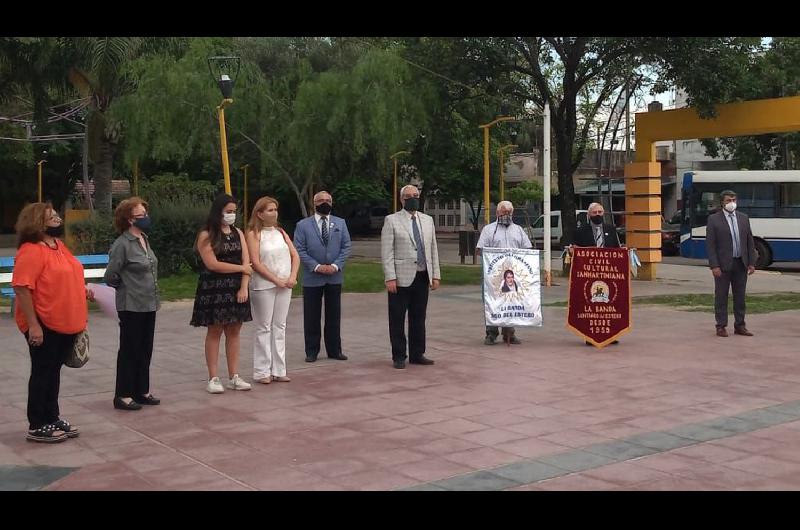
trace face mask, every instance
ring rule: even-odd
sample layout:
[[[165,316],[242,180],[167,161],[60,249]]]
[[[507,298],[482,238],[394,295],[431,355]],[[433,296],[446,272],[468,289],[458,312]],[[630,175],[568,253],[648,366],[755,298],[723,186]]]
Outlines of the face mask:
[[[46,227],[44,233],[51,237],[58,238],[63,236],[65,232],[65,228],[63,223],[58,226],[54,227],[50,226]]]
[[[328,203],[322,203],[319,205],[315,206],[315,211],[321,215],[327,215],[331,213],[332,209],[332,205]]]
[[[601,215],[595,215],[590,217],[591,222],[597,225],[599,225],[603,223],[603,216]]]
[[[737,206],[736,202],[730,202],[724,205],[724,209],[730,213],[732,213],[736,210]]]
[[[511,216],[508,214],[504,214],[506,215],[501,215],[497,216],[497,220],[498,224],[505,226],[509,226],[511,223]]]
[[[223,216],[223,223],[224,223],[229,226],[234,224],[236,219],[236,214],[235,212],[233,213],[224,213]]]
[[[146,232],[151,228],[152,222],[150,217],[146,215],[146,216],[134,220],[133,225],[141,230],[141,231]]]
[[[405,210],[410,212],[419,210],[420,203],[419,198],[416,197],[406,198],[403,208],[404,207]]]
[[[264,211],[262,219],[266,226],[273,226],[277,224],[277,219],[278,215],[277,212],[268,212]]]

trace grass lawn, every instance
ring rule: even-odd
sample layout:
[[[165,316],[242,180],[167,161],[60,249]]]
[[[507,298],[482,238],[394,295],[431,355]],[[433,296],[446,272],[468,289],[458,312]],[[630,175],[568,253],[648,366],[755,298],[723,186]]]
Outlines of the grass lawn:
[[[382,266],[379,262],[361,261],[349,261],[345,266],[343,292],[358,293],[380,292],[384,290],[384,286]],[[159,284],[162,301],[168,301],[186,299],[193,299],[197,284],[197,274],[190,272],[185,272],[180,274],[160,279]],[[441,270],[443,278],[443,285],[480,285],[481,271],[479,266],[455,265],[442,265]],[[293,296],[301,296],[302,291],[299,281],[293,290]]]
[[[714,294],[687,294],[685,295],[664,295],[645,297],[634,297],[634,304],[667,305],[681,310],[714,313]],[[784,293],[755,294],[746,296],[747,314],[769,313],[771,312],[800,309],[800,293]],[[733,301],[731,296],[728,306],[732,307]]]
[[[714,313],[714,294],[679,294],[677,295],[662,295],[632,298],[635,305],[665,305],[681,310]],[[779,311],[800,309],[800,293],[784,293],[755,294],[746,296],[747,314],[767,313]],[[566,307],[567,302],[555,302],[544,305]],[[733,305],[732,297],[729,297],[729,308]]]

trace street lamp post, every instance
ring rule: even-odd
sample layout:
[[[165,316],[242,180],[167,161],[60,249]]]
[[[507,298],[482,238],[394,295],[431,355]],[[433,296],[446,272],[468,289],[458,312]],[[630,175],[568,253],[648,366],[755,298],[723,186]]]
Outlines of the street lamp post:
[[[509,144],[504,146],[503,146],[498,149],[500,160],[500,201],[504,201],[504,151],[519,147],[515,144]]]
[[[217,108],[219,121],[221,153],[224,181],[225,193],[231,195],[230,173],[228,155],[224,113],[224,107],[233,103],[232,93],[240,68],[240,58],[233,56],[215,56],[208,58],[209,71],[212,77],[218,85],[223,97],[221,104]],[[229,76],[233,73],[233,79]]]
[[[514,121],[516,118],[509,116],[501,116],[487,124],[481,125],[478,127],[484,130],[484,192],[485,224],[488,225],[490,221],[490,212],[489,206],[490,202],[489,185],[490,181],[489,150],[489,129],[495,124],[506,121]]]
[[[245,165],[241,167],[244,173],[243,180],[244,178],[243,189],[244,187],[243,196],[244,206],[243,210],[244,218],[244,225],[246,228],[248,221],[248,174],[249,164],[245,164]]]
[[[394,163],[393,189],[393,213],[397,211],[398,187],[397,188],[398,165],[397,156],[404,154],[410,154],[410,151],[399,151],[390,156]]]
[[[42,151],[42,159],[37,162],[38,189],[38,202],[42,202],[42,165],[46,162],[45,158],[47,154],[47,151]]]
[[[133,166],[133,195],[138,196],[139,194],[138,178],[139,176],[139,168],[138,159],[135,159]]]

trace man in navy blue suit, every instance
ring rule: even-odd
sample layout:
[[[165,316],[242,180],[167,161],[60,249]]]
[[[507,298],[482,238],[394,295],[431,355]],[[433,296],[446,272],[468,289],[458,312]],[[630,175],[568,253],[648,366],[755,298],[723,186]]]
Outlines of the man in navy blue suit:
[[[299,222],[295,228],[294,243],[299,255],[303,267],[302,282],[303,289],[304,331],[306,362],[315,362],[320,350],[322,301],[324,297],[325,311],[324,342],[328,358],[347,361],[347,356],[342,353],[340,332],[341,310],[341,293],[344,265],[351,252],[351,240],[345,221],[341,218],[331,215],[332,207],[332,195],[326,191],[319,191],[313,198],[315,213]]]

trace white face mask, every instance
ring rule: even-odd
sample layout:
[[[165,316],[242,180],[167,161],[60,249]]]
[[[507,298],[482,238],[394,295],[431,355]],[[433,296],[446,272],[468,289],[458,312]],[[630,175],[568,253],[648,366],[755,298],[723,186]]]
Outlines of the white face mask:
[[[736,210],[737,206],[736,202],[730,202],[724,205],[724,209],[730,213],[732,213]]]
[[[224,213],[223,216],[223,223],[224,223],[229,226],[234,224],[236,219],[236,213]]]

